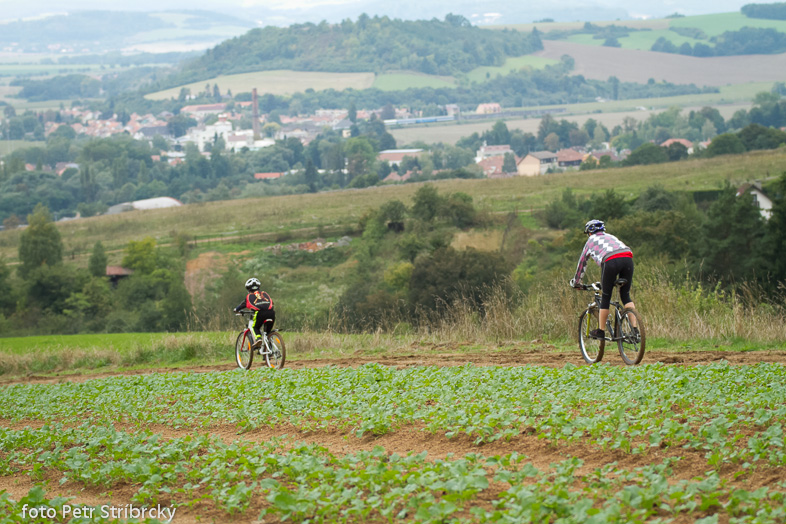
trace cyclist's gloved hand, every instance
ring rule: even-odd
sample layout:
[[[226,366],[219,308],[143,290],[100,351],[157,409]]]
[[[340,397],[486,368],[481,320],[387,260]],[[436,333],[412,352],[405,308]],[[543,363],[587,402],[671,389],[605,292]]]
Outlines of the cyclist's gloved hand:
[[[238,313],[240,310],[237,308],[235,308],[232,310],[236,313]]]

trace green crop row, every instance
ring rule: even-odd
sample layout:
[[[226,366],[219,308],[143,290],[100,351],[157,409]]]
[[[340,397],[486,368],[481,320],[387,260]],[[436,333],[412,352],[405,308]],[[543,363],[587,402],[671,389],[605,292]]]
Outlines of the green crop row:
[[[123,433],[112,428],[85,424],[76,429],[54,425],[35,430],[0,430],[0,443],[5,451],[1,464],[4,475],[27,471],[35,480],[59,471],[63,482],[108,489],[129,484],[138,488],[131,502],[141,505],[165,504],[175,508],[193,508],[208,500],[229,515],[260,511],[260,520],[269,515],[282,520],[321,522],[395,521],[401,519],[417,522],[555,522],[566,523],[637,522],[671,522],[691,514],[707,516],[695,522],[714,523],[722,513],[731,522],[783,523],[786,481],[750,491],[735,487],[714,472],[688,480],[671,481],[674,469],[679,469],[679,458],[628,471],[614,463],[582,473],[582,461],[574,457],[538,470],[526,456],[515,453],[489,457],[476,454],[427,461],[424,453],[404,456],[386,453],[382,447],[338,457],[320,446],[277,440],[261,443],[237,441],[228,444],[204,435],[166,440],[151,432]],[[65,504],[64,498],[47,499],[39,487],[19,503],[0,493],[0,523],[17,522],[24,502],[38,506]]]
[[[759,461],[778,466],[786,465],[784,426],[786,422],[786,368],[778,365],[733,366],[725,363],[687,368],[657,364],[628,368],[605,366],[528,367],[506,368],[465,366],[452,368],[420,367],[398,370],[374,364],[354,369],[326,368],[272,372],[264,370],[195,374],[172,373],[106,378],[77,383],[37,385],[15,385],[0,389],[0,418],[11,420],[84,421],[99,423],[163,424],[176,427],[205,427],[229,423],[243,432],[264,426],[296,427],[306,431],[335,430],[354,433],[358,438],[368,434],[382,435],[413,424],[449,438],[465,433],[477,444],[513,438],[525,431],[554,443],[580,443],[628,453],[647,453],[651,448],[690,449],[703,453],[710,466],[719,467],[726,462],[743,466]]]

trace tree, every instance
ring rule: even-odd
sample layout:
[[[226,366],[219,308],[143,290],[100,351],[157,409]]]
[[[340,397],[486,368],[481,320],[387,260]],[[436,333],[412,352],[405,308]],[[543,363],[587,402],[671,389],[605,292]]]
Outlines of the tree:
[[[95,277],[102,277],[106,276],[106,268],[108,260],[105,250],[101,241],[97,241],[89,258],[88,267],[89,273]]]
[[[502,170],[505,173],[513,173],[517,172],[517,168],[515,159],[515,155],[512,153],[505,153],[503,161],[503,165]]]
[[[688,157],[688,148],[683,144],[679,142],[673,142],[666,148],[667,156],[669,161],[678,161]],[[708,124],[712,125],[711,123]]]
[[[677,194],[668,191],[661,185],[648,186],[640,195],[635,204],[636,209],[647,212],[662,211],[672,210],[676,206],[677,200]]]
[[[745,146],[738,136],[732,133],[727,133],[716,136],[711,142],[707,148],[707,156],[712,157],[727,154],[740,154],[745,152],[746,150]]]
[[[161,327],[169,331],[179,331],[187,328],[188,320],[193,312],[193,308],[191,298],[182,281],[173,274],[168,284],[167,292],[160,304],[162,312]]]
[[[765,245],[767,246],[766,254],[772,265],[773,276],[777,282],[786,282],[786,171],[779,178],[774,187],[775,193],[780,197],[773,200],[772,214],[767,224],[767,232]]]
[[[553,132],[548,134],[545,138],[543,142],[545,149],[549,151],[557,151],[560,147],[561,144],[559,135]]]
[[[431,256],[416,259],[412,271],[409,289],[409,296],[412,307],[428,311],[442,310],[455,301],[466,303],[471,307],[482,311],[484,299],[495,286],[504,286],[504,281],[511,269],[501,254],[481,252],[470,248],[461,252],[449,247],[436,249]]]
[[[18,269],[20,276],[24,279],[35,269],[44,265],[53,266],[62,263],[63,247],[61,236],[47,207],[40,203],[35,208],[32,214],[27,217],[29,226],[20,234],[19,255],[20,265]]]
[[[347,161],[347,170],[350,180],[355,177],[361,175],[369,174],[376,159],[376,155],[373,147],[369,140],[363,137],[349,138],[344,145],[344,151]]]
[[[348,110],[348,114],[347,118],[353,123],[357,123],[357,110],[354,102],[351,102]]]
[[[612,189],[608,189],[600,196],[593,196],[592,201],[592,210],[591,214],[594,218],[605,221],[611,219],[624,217],[627,213],[628,205],[623,195],[618,194]]]
[[[762,271],[765,266],[764,243],[765,228],[760,210],[753,202],[750,194],[745,194],[738,197],[734,188],[727,184],[720,196],[710,207],[707,213],[707,220],[699,236],[699,251],[703,271],[718,277],[723,277],[739,281],[751,280],[756,270]]]
[[[650,142],[646,142],[632,152],[625,160],[623,164],[628,166],[637,165],[646,165],[667,162],[669,159],[667,149]]]
[[[304,176],[307,186],[308,184],[309,192],[313,193],[317,192],[318,172],[310,157],[307,161]]]
[[[388,103],[384,105],[380,114],[380,118],[383,120],[395,119],[395,110],[392,104]]]
[[[167,122],[167,129],[170,134],[176,138],[180,137],[186,134],[189,128],[196,126],[198,122],[194,119],[183,115],[176,115]]]
[[[11,275],[11,270],[7,265],[4,258],[0,258],[0,314],[4,313],[8,313],[12,311],[15,303],[10,279]]]
[[[122,261],[122,265],[127,268],[146,274],[152,273],[156,268],[158,264],[155,240],[151,237],[147,237],[140,241],[129,241],[126,250],[126,254]]]
[[[443,198],[438,193],[436,187],[431,184],[426,184],[417,191],[413,199],[414,201],[411,213],[413,217],[424,222],[431,222],[437,215]]]

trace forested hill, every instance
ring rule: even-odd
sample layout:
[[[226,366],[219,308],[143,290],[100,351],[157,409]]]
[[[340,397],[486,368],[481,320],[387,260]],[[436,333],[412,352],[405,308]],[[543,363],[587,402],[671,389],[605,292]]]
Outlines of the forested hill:
[[[444,20],[408,21],[383,17],[372,17],[362,14],[356,22],[347,19],[339,24],[298,24],[287,28],[269,27],[254,29],[242,36],[223,42],[198,59],[186,64],[172,85],[179,85],[199,80],[212,78],[220,74],[230,74],[264,70],[287,69],[304,71],[341,72],[376,72],[394,70],[411,70],[429,74],[448,75],[469,71],[479,66],[502,65],[507,57],[524,55],[543,48],[538,34],[512,31],[496,31],[472,26],[463,16],[447,15]]]

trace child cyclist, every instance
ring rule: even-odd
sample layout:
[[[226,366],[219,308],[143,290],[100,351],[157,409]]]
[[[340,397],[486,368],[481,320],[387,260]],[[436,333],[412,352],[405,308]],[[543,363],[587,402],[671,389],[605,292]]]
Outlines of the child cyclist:
[[[275,312],[272,299],[268,293],[261,290],[261,282],[256,278],[252,277],[246,281],[245,286],[248,293],[244,301],[233,310],[237,312],[244,308],[249,309],[254,311],[253,324],[256,340],[252,349],[257,349],[262,346],[263,341],[261,327],[263,328],[266,336],[270,333],[275,322]]]
[[[617,278],[627,279],[627,283],[620,288],[619,292],[621,300],[626,308],[635,309],[630,293],[634,269],[633,257],[631,249],[616,237],[605,232],[605,223],[599,220],[591,220],[585,224],[584,232],[588,237],[579,259],[577,268],[574,278],[570,280],[570,286],[578,288],[585,272],[588,260],[591,256],[601,268],[601,304],[599,304],[599,328],[591,331],[590,336],[594,338],[605,338],[604,328],[608,318],[612,291]],[[635,324],[635,317],[631,317],[631,324]],[[637,326],[633,325],[634,332],[638,331]]]

